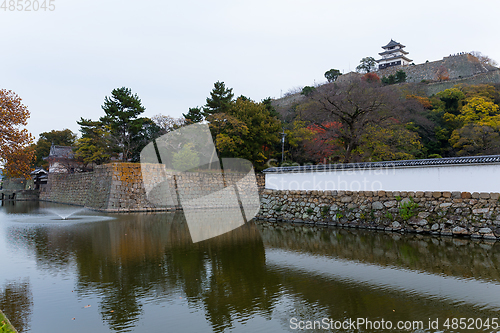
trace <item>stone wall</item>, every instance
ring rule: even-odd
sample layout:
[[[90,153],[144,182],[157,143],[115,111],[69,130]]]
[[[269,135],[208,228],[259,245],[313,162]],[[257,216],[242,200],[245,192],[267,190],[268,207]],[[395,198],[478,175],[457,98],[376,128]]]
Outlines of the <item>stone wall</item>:
[[[97,166],[93,172],[70,174],[49,174],[48,184],[42,186],[39,200],[84,206],[92,209],[113,212],[169,210],[178,208],[178,200],[174,197],[171,201],[155,200],[151,196],[163,197],[171,195],[175,197],[175,191],[164,192],[169,189],[178,189],[177,181],[189,183],[199,179],[201,174],[193,173],[176,174],[165,172],[162,165],[148,165],[143,169],[146,173],[145,177],[148,181],[144,184],[141,164],[135,163],[113,163]],[[204,193],[220,189],[213,186],[215,178],[222,178],[214,174],[203,174],[207,186]],[[190,192],[183,197],[186,198],[192,195],[194,199],[198,194],[196,186],[190,187],[183,186],[183,190],[190,189]],[[256,174],[257,181],[259,188],[263,189],[265,182],[265,177],[261,174]],[[226,177],[226,183],[238,179],[239,175],[235,174]],[[168,186],[155,188],[155,187],[165,181]],[[150,194],[150,199],[146,193],[146,188]]]
[[[393,75],[399,70],[403,70],[407,75],[407,82],[421,82],[422,80],[429,81],[438,81],[439,79],[438,74],[447,77],[451,80],[460,79],[473,76],[482,73],[486,73],[490,71],[498,71],[498,68],[483,65],[476,57],[466,54],[462,55],[445,57],[441,60],[416,65],[400,66],[393,66],[376,72],[379,77]]]
[[[456,85],[463,84],[463,85],[494,84],[500,84],[500,70],[495,70],[497,71],[492,71],[475,75],[470,77],[452,80],[439,82],[435,82],[426,84],[424,90],[427,96],[430,96],[446,89],[452,88]]]
[[[500,70],[495,67],[481,64],[476,57],[466,54],[446,57],[441,60],[415,65],[401,66],[393,66],[376,72],[379,77],[393,75],[399,70],[403,70],[407,75],[407,82],[412,83],[418,83],[425,81],[430,84],[426,85],[424,90],[428,96],[452,87],[457,84],[465,84],[469,85],[482,84],[491,84],[500,83]],[[272,101],[273,106],[283,115],[286,109],[305,100],[305,96],[298,93],[292,95],[286,96]],[[355,80],[362,75],[353,71],[340,76],[337,82],[348,82]],[[438,81],[438,72],[449,78],[447,81]]]
[[[438,192],[409,192],[367,191],[361,192],[339,191],[279,191],[265,190],[262,195],[261,208],[257,218],[273,222],[292,222],[328,225],[402,232],[426,233],[440,235],[466,236],[475,238],[500,239],[500,193]]]

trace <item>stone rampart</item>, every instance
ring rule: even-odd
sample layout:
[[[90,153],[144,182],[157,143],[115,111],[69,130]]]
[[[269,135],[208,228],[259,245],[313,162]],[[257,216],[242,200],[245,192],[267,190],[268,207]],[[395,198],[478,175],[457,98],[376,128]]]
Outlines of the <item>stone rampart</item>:
[[[225,174],[224,180],[218,173],[178,173],[166,171],[163,165],[153,164],[142,167],[137,163],[113,163],[97,166],[93,172],[70,174],[49,174],[48,183],[42,186],[39,200],[84,206],[92,209],[113,212],[147,211],[176,209],[179,205],[176,192],[182,191],[184,200],[195,199],[204,194],[214,192],[244,176],[239,174]],[[263,189],[265,181],[264,175],[256,174],[258,186]],[[199,192],[202,179],[204,184],[203,193]],[[164,200],[163,197],[170,197],[170,200]],[[183,183],[182,189],[177,185]],[[143,171],[146,173],[143,178]]]
[[[445,57],[441,60],[415,65],[399,66],[395,66],[380,70],[376,72],[379,77],[394,75],[397,71],[402,70],[405,72],[407,76],[406,81],[412,83],[424,81],[439,81],[443,78],[450,80],[460,79],[473,76],[478,74],[498,71],[498,68],[482,64],[476,57],[466,54],[453,56]]]
[[[496,240],[500,238],[500,193],[434,192],[365,191],[361,192],[341,191],[281,191],[265,190],[262,195],[261,208],[257,218],[273,222],[290,222],[305,223],[402,232],[426,233],[438,235],[463,236]]]
[[[432,82],[425,85],[425,92],[428,97],[439,92],[447,89],[452,88],[456,85],[463,85],[496,84],[500,84],[500,69],[495,71],[491,71],[484,73],[477,74],[473,76],[469,77],[439,82]]]
[[[441,60],[416,65],[398,66],[394,66],[375,72],[381,78],[384,76],[394,75],[397,71],[402,70],[407,74],[406,82],[411,83],[419,83],[423,81],[428,83],[424,89],[425,93],[429,96],[438,92],[452,87],[457,84],[475,85],[478,84],[495,84],[500,83],[500,70],[495,67],[483,64],[475,57],[469,54],[458,55],[445,57]],[[280,112],[304,101],[306,97],[298,93],[292,95],[286,96],[272,101],[273,105]],[[344,75],[339,76],[338,82],[349,82],[360,78],[363,75],[355,72],[351,72]]]

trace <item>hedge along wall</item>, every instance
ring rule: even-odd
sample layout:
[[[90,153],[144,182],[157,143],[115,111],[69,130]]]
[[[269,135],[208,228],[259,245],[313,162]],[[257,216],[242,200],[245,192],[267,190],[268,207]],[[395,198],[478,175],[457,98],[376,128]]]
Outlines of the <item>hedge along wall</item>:
[[[463,236],[496,240],[500,238],[500,193],[441,192],[372,191],[353,192],[349,191],[275,191],[267,189],[263,193],[261,203],[261,209],[257,217],[272,222],[290,222],[372,229],[401,232],[427,233],[436,235]]]
[[[177,175],[165,171],[163,165],[157,164],[149,164],[142,169],[140,163],[113,163],[104,165],[97,166],[93,172],[70,174],[49,174],[48,183],[41,188],[40,200],[88,207],[92,209],[113,212],[169,210],[179,208],[175,193],[172,189],[177,189],[177,181],[199,181],[200,173],[182,173]],[[257,182],[262,189],[264,185],[264,175],[256,174]],[[202,174],[208,185],[212,176],[220,180],[220,175]],[[225,178],[229,182],[233,181],[242,175],[234,174]],[[168,195],[174,199],[168,201],[159,199]],[[169,186],[157,186],[164,182]],[[150,194],[149,199],[146,193],[146,189]],[[143,179],[148,179],[145,186]],[[143,177],[143,170],[147,174]]]

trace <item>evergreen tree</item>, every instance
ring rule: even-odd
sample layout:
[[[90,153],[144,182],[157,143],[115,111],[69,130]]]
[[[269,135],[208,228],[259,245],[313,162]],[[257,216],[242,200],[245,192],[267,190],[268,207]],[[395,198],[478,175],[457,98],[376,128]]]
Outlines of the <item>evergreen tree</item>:
[[[395,79],[396,83],[401,83],[406,82],[407,75],[405,71],[401,70],[398,70],[395,74]]]
[[[366,57],[361,59],[360,63],[361,64],[356,67],[356,71],[362,73],[368,73],[376,70],[376,60],[372,57]]]
[[[141,133],[146,118],[139,118],[138,116],[145,111],[137,94],[133,94],[129,88],[123,87],[112,90],[112,97],[105,97],[105,101],[102,107],[106,115],[99,120],[103,125],[109,131],[115,151],[121,154],[122,161],[127,161],[133,157],[132,154],[135,151],[142,140]]]
[[[203,108],[205,118],[206,117],[218,113],[226,113],[229,109],[233,99],[234,95],[232,92],[232,88],[226,88],[224,82],[217,81],[214,85],[214,89],[210,92],[210,96],[206,100],[206,104]]]
[[[188,113],[184,114],[185,113],[182,114],[185,119],[190,123],[196,123],[200,122],[204,120],[203,112],[202,112],[201,108],[197,107],[193,108],[189,108],[189,109]]]
[[[336,81],[339,76],[343,74],[337,69],[330,69],[330,70],[324,73],[325,78],[329,81],[327,82],[332,82]]]
[[[280,115],[272,104],[272,100],[271,97],[268,97],[262,100],[262,104],[264,105],[269,112],[271,116],[277,118],[277,119],[281,119],[281,117]]]
[[[99,165],[108,162],[112,153],[109,138],[109,134],[99,121],[94,121],[82,118],[77,123],[80,127],[80,132],[82,133],[82,137],[76,141],[75,158],[79,159],[83,165],[83,169],[87,169],[88,165],[96,164]]]

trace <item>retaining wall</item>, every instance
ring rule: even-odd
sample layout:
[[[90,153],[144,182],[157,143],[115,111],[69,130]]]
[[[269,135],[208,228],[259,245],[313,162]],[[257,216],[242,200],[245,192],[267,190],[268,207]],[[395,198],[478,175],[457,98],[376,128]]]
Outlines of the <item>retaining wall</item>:
[[[440,192],[364,191],[360,192],[342,191],[276,191],[265,189],[262,195],[260,211],[257,218],[273,222],[290,222],[372,229],[400,232],[410,232],[452,236],[463,236],[496,240],[500,238],[500,193]]]
[[[40,200],[61,203],[84,206],[92,209],[113,212],[147,211],[162,210],[170,210],[179,208],[176,194],[178,182],[195,184],[195,186],[182,186],[183,199],[195,198],[200,195],[199,191],[200,177],[204,179],[206,184],[212,184],[208,187],[203,189],[204,193],[218,190],[221,185],[221,174],[181,173],[177,174],[166,172],[163,165],[155,164],[149,164],[142,167],[137,163],[113,163],[95,167],[94,172],[70,174],[49,174],[48,183],[41,187]],[[222,184],[226,186],[242,177],[240,174],[225,175],[225,180]],[[257,182],[260,188],[264,187],[264,175],[256,174]]]
[[[399,70],[403,70],[407,75],[407,82],[435,81],[439,81],[439,75],[447,77],[451,80],[464,78],[491,71],[498,71],[498,69],[492,66],[484,65],[474,56],[467,54],[445,57],[441,60],[415,65],[399,66],[395,66],[380,70],[376,72],[379,77],[393,75]]]

